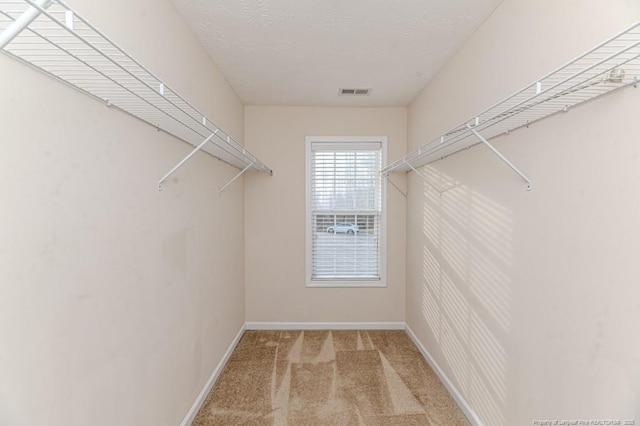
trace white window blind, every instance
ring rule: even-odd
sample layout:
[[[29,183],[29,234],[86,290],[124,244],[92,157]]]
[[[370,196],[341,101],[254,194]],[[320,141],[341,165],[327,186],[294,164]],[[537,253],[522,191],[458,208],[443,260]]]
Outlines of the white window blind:
[[[382,253],[383,189],[380,171],[382,166],[382,142],[312,142],[310,146],[308,180],[310,227],[310,272],[312,281],[380,281],[382,277]]]

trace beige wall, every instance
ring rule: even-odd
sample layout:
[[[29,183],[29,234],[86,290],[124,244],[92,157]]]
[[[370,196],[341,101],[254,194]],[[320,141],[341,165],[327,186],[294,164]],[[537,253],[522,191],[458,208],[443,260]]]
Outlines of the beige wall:
[[[245,110],[245,130],[246,146],[274,169],[274,177],[265,180],[251,174],[246,180],[245,231],[246,283],[246,320],[252,322],[354,322],[404,321],[405,263],[405,199],[389,184],[387,219],[388,239],[387,288],[305,288],[305,136],[388,136],[388,156],[395,159],[406,152],[406,108],[332,108],[247,106]],[[403,176],[395,180],[404,187]]]
[[[156,190],[156,180],[189,152],[191,147],[17,62],[1,54],[0,77],[0,173],[2,188],[0,216],[0,425],[176,425],[181,421],[244,321],[243,182],[239,182],[219,197],[216,190],[238,171],[204,154],[198,154],[169,180],[161,193]],[[243,105],[183,24],[168,1],[108,1],[74,0],[71,5],[237,138],[243,138]]]
[[[533,190],[527,193],[524,183],[484,147],[480,145],[427,167],[430,176],[460,185],[439,197],[415,173],[410,174],[407,223],[407,322],[485,425],[528,425],[535,419],[633,419],[640,422],[640,342],[636,330],[640,320],[640,275],[637,257],[640,252],[640,193],[637,186],[640,181],[640,128],[637,124],[640,101],[638,89],[629,88],[493,140],[496,146],[533,179]],[[496,102],[640,19],[640,3],[636,1],[505,1],[410,106],[408,114],[408,142],[412,149]]]
[[[250,173],[219,197],[216,190],[238,171],[203,154],[196,155],[157,193],[155,181],[189,151],[188,146],[0,54],[1,179],[0,240],[0,425],[174,425],[180,422],[245,319],[249,321],[402,321],[406,320],[484,423],[491,425],[531,424],[532,419],[629,418],[640,422],[640,345],[635,328],[640,322],[637,257],[640,251],[639,132],[637,125],[638,92],[630,88],[495,140],[495,144],[534,179],[534,190],[526,193],[523,183],[481,145],[430,166],[430,173],[460,185],[439,198],[414,174],[409,174],[409,204],[391,185],[388,189],[388,287],[363,289],[305,288],[305,135],[388,136],[390,161],[415,147],[516,90],[640,18],[640,4],[634,0],[505,1],[407,110],[402,108],[247,107],[243,105],[166,1],[74,1],[73,6],[233,135],[275,170],[273,178]],[[392,177],[403,188],[404,176]]]

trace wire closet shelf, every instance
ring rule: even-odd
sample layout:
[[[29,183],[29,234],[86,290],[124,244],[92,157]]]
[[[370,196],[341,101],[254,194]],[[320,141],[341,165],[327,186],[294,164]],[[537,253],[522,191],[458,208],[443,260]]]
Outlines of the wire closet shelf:
[[[492,147],[487,140],[525,126],[556,113],[565,111],[581,103],[629,85],[637,86],[640,75],[640,21],[607,40],[563,66],[548,74],[507,98],[429,142],[384,167],[382,173],[417,171],[417,169],[479,143],[484,143],[490,148],[517,173],[530,185],[529,179]]]
[[[60,80],[103,102],[110,107],[117,108],[140,119],[165,132],[243,171],[251,169],[272,174],[272,170],[260,161],[235,140],[156,76],[61,0],[0,0],[0,48],[3,52]],[[196,151],[195,150],[159,182],[159,189],[161,183]]]

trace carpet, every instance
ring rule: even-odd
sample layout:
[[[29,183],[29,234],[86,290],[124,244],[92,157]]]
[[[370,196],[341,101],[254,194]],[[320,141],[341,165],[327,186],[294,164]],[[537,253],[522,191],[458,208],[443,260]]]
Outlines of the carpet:
[[[194,426],[234,426],[239,425],[254,426],[378,426],[469,425],[468,421],[404,331],[398,330],[351,330],[339,331],[317,330],[289,330],[285,331],[246,331],[240,341],[193,423]]]

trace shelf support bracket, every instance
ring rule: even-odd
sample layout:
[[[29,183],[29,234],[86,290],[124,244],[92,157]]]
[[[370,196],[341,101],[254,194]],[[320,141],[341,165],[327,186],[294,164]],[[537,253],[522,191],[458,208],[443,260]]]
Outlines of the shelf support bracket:
[[[497,156],[506,164],[527,183],[527,189],[529,192],[532,188],[532,184],[530,179],[521,171],[508,159],[501,153],[492,145],[479,133],[469,124],[467,124],[467,128],[485,145]]]
[[[401,194],[406,198],[407,198],[407,193],[406,193],[399,188],[391,179],[388,174],[389,173],[384,173],[385,177],[392,186]]]
[[[182,160],[158,181],[158,190],[161,191],[163,182],[168,178],[187,161],[200,150],[206,143],[210,142],[212,138],[217,134],[217,130],[210,135],[194,149]]]
[[[0,50],[4,49],[7,44],[8,44],[35,20],[41,13],[41,9],[46,9],[51,4],[51,0],[37,0],[30,6],[0,34]]]
[[[249,164],[240,172],[222,187],[219,190],[219,194],[223,194],[221,193],[236,180],[255,164],[255,160]]]
[[[446,190],[451,189],[449,188],[442,190],[438,187],[438,186],[431,182],[431,180],[421,173],[409,163],[405,161],[405,164],[435,190],[438,194],[442,195]]]

